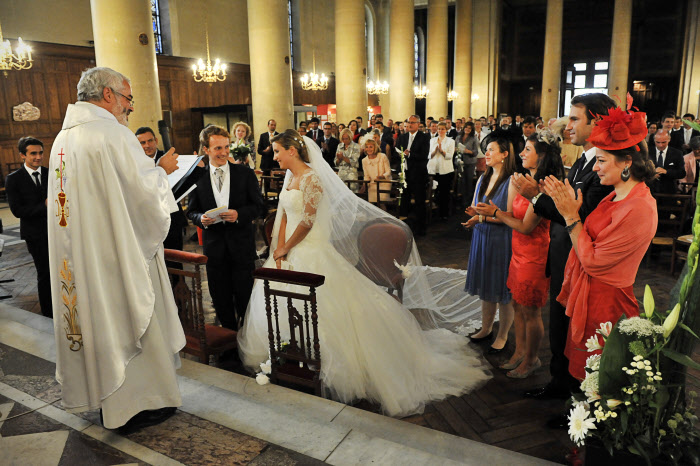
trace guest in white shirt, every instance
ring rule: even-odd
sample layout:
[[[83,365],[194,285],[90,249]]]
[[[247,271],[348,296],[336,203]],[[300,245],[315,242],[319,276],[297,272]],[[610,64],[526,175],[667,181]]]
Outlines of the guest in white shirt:
[[[440,218],[447,219],[449,209],[450,191],[454,175],[453,157],[455,148],[455,141],[451,138],[447,137],[447,126],[445,122],[437,123],[437,136],[430,139],[428,169],[428,173],[434,176],[438,184],[437,189],[437,199]]]

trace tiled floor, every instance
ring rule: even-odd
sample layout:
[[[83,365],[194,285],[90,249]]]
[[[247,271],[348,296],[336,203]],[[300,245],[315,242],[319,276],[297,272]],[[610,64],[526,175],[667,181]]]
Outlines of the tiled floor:
[[[562,411],[562,402],[538,402],[522,398],[522,391],[546,383],[549,377],[546,367],[549,360],[548,338],[546,334],[540,354],[544,367],[528,379],[517,381],[507,379],[501,371],[495,370],[494,377],[485,387],[471,394],[430,404],[422,415],[405,418],[406,422],[548,460],[561,463],[572,445],[565,431],[549,431],[544,428],[545,420]],[[175,416],[160,426],[129,435],[127,440],[148,450],[161,459],[166,458],[185,464],[311,464],[316,460],[179,410]],[[99,440],[100,436],[79,431],[37,412],[28,414],[3,422],[6,418],[27,412],[30,407],[5,396],[0,396],[0,464],[11,464],[11,457],[2,457],[20,448],[32,454],[32,447],[40,443],[42,447],[35,458],[50,457],[56,460],[45,464],[142,464],[141,460],[120,449]],[[59,388],[53,377],[54,364],[6,345],[0,345],[0,384],[17,390],[47,404],[59,398]],[[460,217],[456,216],[445,222],[434,223],[429,230],[428,236],[416,239],[425,265],[465,269],[468,257],[469,235],[459,225]],[[38,314],[34,268],[23,242],[12,244],[8,241],[0,263],[0,279],[13,277],[16,281],[4,285],[14,296],[4,302]],[[667,304],[669,291],[677,280],[668,273],[668,252],[653,258],[650,264],[642,263],[635,285],[635,294],[640,300],[646,283],[653,288],[659,308]],[[97,413],[85,413],[80,417],[98,426]],[[377,408],[361,401],[355,406],[370,411]],[[489,361],[496,366],[505,356],[489,357]],[[193,243],[187,243],[186,249],[196,251],[202,250]],[[546,330],[548,315],[545,308],[543,315]],[[14,231],[6,229],[6,234],[10,240]],[[693,359],[700,360],[697,352]]]

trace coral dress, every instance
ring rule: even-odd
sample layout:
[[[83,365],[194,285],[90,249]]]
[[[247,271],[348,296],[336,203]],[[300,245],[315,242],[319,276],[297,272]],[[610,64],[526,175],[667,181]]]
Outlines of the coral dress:
[[[512,230],[512,254],[508,276],[507,285],[511,292],[514,301],[524,306],[543,307],[547,300],[550,279],[545,275],[550,239],[549,233],[550,225],[550,220],[542,219],[535,229],[529,234],[525,234]],[[513,201],[513,214],[515,218],[523,219],[530,204],[528,200],[518,194]]]
[[[623,314],[630,317],[639,315],[639,306],[632,290],[639,266],[656,231],[658,220],[656,203],[645,183],[638,183],[623,200],[614,203],[615,191],[607,196],[587,218],[577,241],[578,253],[572,248],[567,263],[562,291],[557,300],[566,307],[566,314],[571,318],[567,339],[565,354],[569,360],[569,372],[579,380],[585,377],[585,361],[592,354],[586,351],[585,341],[594,335],[600,324],[609,321],[614,324]]]

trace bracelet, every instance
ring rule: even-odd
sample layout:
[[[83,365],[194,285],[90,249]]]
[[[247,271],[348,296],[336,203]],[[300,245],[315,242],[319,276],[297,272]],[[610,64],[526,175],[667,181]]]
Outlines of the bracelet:
[[[495,221],[497,219],[497,215],[496,217],[497,212],[501,209],[497,208],[496,209],[493,214],[492,217]]]
[[[566,226],[565,228],[568,234],[572,234],[571,233],[577,224],[578,224],[582,221],[579,219],[577,220],[571,224]]]
[[[535,205],[537,201],[542,195],[542,193],[539,193],[533,197],[530,202],[534,205]]]
[[[479,223],[483,223],[484,221],[484,216],[480,214],[479,217]]]

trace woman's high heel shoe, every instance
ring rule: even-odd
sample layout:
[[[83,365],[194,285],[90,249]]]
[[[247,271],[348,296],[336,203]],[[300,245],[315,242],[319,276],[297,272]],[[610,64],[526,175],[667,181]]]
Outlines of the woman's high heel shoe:
[[[479,343],[487,341],[492,339],[493,337],[493,332],[492,330],[489,334],[483,337],[477,337],[469,336],[470,341],[474,343]]]
[[[507,362],[503,364],[499,365],[499,368],[505,370],[512,370],[516,368],[523,362],[524,358],[524,356],[511,363]]]
[[[506,373],[506,376],[510,378],[521,379],[523,379],[529,377],[533,372],[541,367],[541,362],[538,358],[535,363],[525,372],[523,373],[519,373],[512,371]]]

